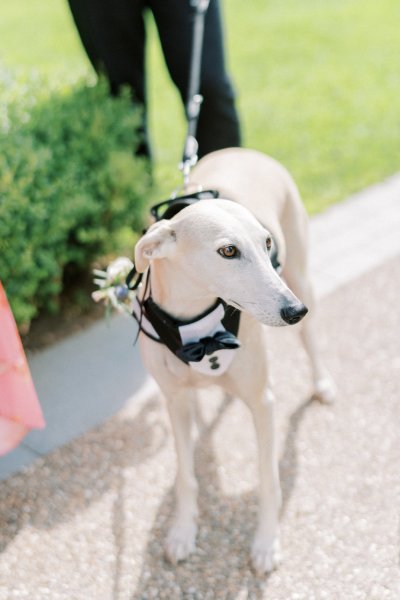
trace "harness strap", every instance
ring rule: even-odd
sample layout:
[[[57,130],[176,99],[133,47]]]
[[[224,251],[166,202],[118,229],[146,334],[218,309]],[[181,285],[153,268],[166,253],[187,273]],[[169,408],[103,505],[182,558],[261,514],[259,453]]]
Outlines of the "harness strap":
[[[153,326],[160,338],[174,354],[181,346],[181,339],[178,328],[178,322],[172,317],[166,313],[155,303],[151,297],[148,297],[142,304],[146,317]]]

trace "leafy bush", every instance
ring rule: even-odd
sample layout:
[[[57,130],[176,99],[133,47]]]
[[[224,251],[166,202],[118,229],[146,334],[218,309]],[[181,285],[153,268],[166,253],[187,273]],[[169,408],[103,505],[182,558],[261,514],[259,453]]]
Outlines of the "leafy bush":
[[[5,286],[17,323],[26,325],[41,310],[56,311],[65,269],[73,265],[82,269],[89,268],[94,258],[117,249],[119,240],[127,226],[139,230],[149,178],[146,162],[134,156],[137,139],[136,129],[139,117],[127,93],[118,98],[111,98],[104,80],[92,87],[83,82],[54,91],[44,81],[33,77],[24,80],[2,73],[0,77],[0,96],[5,100],[0,108],[0,278]]]

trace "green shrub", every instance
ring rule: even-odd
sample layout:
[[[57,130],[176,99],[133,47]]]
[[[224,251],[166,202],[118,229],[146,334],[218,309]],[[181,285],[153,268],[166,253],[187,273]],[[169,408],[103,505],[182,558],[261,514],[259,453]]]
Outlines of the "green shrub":
[[[126,227],[140,230],[144,203],[149,184],[148,168],[145,161],[134,156],[137,139],[136,128],[139,116],[134,109],[127,93],[118,98],[111,98],[104,80],[92,87],[83,82],[52,91],[44,80],[13,78],[3,72],[0,77],[0,97],[4,98],[0,110],[0,278],[5,286],[17,323],[26,325],[40,310],[57,311],[57,300],[62,290],[63,275],[67,267],[89,268],[94,258],[116,250]]]

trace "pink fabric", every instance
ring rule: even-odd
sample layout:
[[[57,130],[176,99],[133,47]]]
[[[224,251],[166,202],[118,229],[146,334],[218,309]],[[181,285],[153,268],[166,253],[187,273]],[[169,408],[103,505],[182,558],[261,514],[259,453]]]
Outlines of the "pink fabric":
[[[0,456],[16,447],[21,440],[28,431],[35,428],[43,428],[45,424],[17,328],[3,288],[0,281]]]

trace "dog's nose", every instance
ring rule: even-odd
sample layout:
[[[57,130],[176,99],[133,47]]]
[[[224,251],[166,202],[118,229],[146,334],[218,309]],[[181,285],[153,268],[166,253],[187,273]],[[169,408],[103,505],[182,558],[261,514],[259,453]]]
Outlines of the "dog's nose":
[[[298,323],[307,313],[308,311],[307,307],[304,304],[300,303],[298,304],[285,306],[285,307],[281,309],[281,316],[284,321],[290,325]]]

